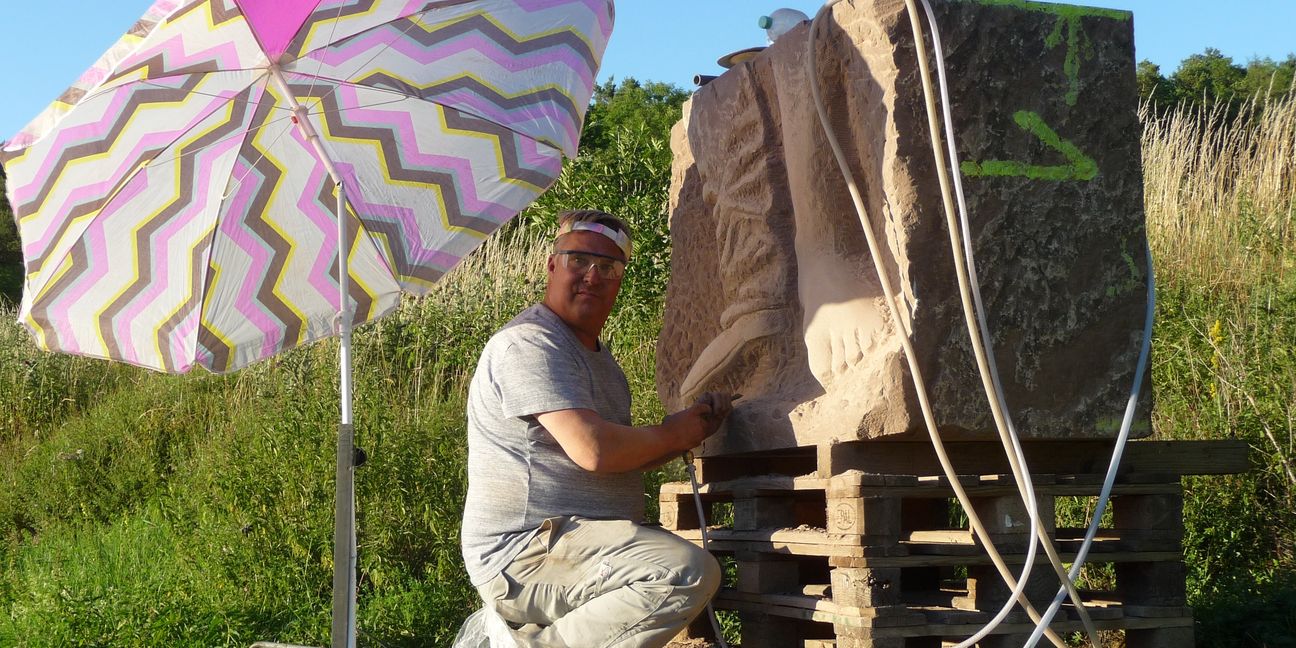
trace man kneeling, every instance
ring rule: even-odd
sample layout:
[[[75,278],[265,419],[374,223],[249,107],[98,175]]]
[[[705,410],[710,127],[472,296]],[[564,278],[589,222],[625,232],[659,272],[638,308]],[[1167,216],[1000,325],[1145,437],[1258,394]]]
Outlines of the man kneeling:
[[[599,337],[613,307],[632,248],[630,229],[619,219],[595,210],[563,213],[547,269],[548,283],[543,301],[526,309],[492,337],[483,351],[468,391],[468,492],[462,528],[463,553],[468,572],[484,603],[508,623],[519,646],[589,648],[662,646],[701,612],[720,584],[720,570],[714,558],[696,546],[658,528],[642,526],[644,498],[642,472],[673,459],[715,433],[731,408],[728,395],[705,394],[696,405],[667,417],[659,426],[631,427],[629,386],[621,369]]]

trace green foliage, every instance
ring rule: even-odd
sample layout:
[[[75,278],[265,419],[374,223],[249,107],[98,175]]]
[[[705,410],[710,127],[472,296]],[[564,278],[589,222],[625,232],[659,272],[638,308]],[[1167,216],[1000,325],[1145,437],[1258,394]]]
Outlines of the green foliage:
[[[1198,640],[1205,646],[1284,645],[1296,623],[1289,593],[1296,591],[1296,486],[1286,471],[1294,457],[1290,449],[1296,413],[1292,391],[1296,376],[1296,282],[1268,281],[1241,297],[1207,286],[1163,285],[1155,346],[1160,350],[1152,371],[1157,396],[1156,425],[1159,435],[1169,438],[1240,438],[1250,441],[1260,468],[1244,475],[1193,478],[1185,481],[1185,516],[1189,522],[1184,540],[1185,560],[1189,567],[1189,596],[1200,623]],[[1239,634],[1236,620],[1243,608],[1258,621]]]
[[[1173,76],[1176,93],[1181,100],[1195,100],[1206,103],[1230,99],[1235,95],[1240,83],[1245,76],[1245,71],[1239,66],[1235,65],[1230,57],[1225,56],[1217,49],[1207,48],[1204,53],[1192,55],[1183,60]]]
[[[1293,244],[1296,187],[1279,179],[1291,177],[1296,161],[1289,154],[1296,128],[1296,98],[1289,96],[1246,106],[1236,119],[1221,119],[1221,108],[1204,111],[1185,104],[1164,114],[1149,113],[1144,124],[1144,180],[1149,238],[1157,262],[1158,304],[1152,372],[1156,404],[1152,423],[1161,438],[1243,439],[1250,443],[1258,468],[1242,475],[1185,479],[1185,561],[1188,567],[1189,601],[1198,620],[1197,641],[1202,646],[1291,646],[1295,621],[1290,596],[1296,589],[1296,437],[1296,248]]]
[[[20,302],[23,279],[21,246],[12,211],[7,199],[6,188],[6,174],[0,166],[0,305],[5,302],[16,303]]]
[[[605,83],[596,85],[582,134],[583,152],[596,154],[615,151],[614,141],[619,130],[644,131],[659,136],[664,135],[680,117],[680,108],[690,94],[670,84],[658,82],[642,83],[633,78],[624,79],[618,86],[610,77]]]
[[[1230,116],[1235,115],[1242,103],[1251,100],[1286,96],[1293,91],[1293,76],[1296,72],[1296,54],[1290,54],[1282,61],[1265,58],[1252,59],[1244,66],[1238,64],[1215,48],[1208,48],[1202,53],[1192,55],[1182,61],[1174,73],[1168,78],[1162,75],[1160,67],[1146,60],[1139,62],[1136,73],[1140,96],[1143,100],[1164,108],[1179,104],[1214,106],[1224,106]]]
[[[1296,72],[1296,54],[1290,54],[1283,60],[1277,62],[1269,58],[1253,59],[1247,63],[1245,75],[1238,85],[1238,93],[1244,96],[1283,96],[1291,93]]]
[[[1159,66],[1146,59],[1138,63],[1136,73],[1137,86],[1141,99],[1157,105],[1167,106],[1174,102],[1174,87],[1161,73]]]

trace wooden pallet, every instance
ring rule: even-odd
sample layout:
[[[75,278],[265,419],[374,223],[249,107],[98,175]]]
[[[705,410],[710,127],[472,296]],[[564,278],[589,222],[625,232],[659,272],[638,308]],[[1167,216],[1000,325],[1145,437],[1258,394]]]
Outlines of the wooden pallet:
[[[1009,594],[981,545],[967,529],[951,526],[953,489],[942,475],[879,471],[879,463],[891,455],[904,470],[925,467],[922,456],[894,449],[912,444],[875,443],[772,457],[702,459],[702,477],[725,477],[703,483],[700,489],[709,520],[723,519],[726,524],[709,528],[710,550],[736,561],[736,582],[718,595],[717,608],[738,612],[746,648],[799,646],[830,641],[841,647],[936,646],[972,635],[1001,607]],[[1085,607],[1098,629],[1122,630],[1130,648],[1166,648],[1192,645],[1192,614],[1185,604],[1180,475],[1201,472],[1239,472],[1249,466],[1245,445],[1132,443],[1129,465],[1152,472],[1123,471],[1112,494],[1110,520],[1091,547],[1087,563],[1106,573],[1106,581],[1083,592]],[[1084,529],[1057,526],[1057,503],[1063,498],[1096,498],[1102,484],[1098,443],[1050,443],[1027,451],[1050,459],[1029,463],[1059,469],[1069,454],[1083,470],[1034,475],[1037,504],[1065,562],[1074,560]],[[1026,510],[1009,475],[968,473],[959,477],[1007,563],[1022,566],[1030,540]],[[698,544],[703,539],[690,485],[663,484],[660,501],[662,526]],[[1041,550],[1025,593],[1040,610],[1046,607],[1060,583]],[[1019,607],[981,646],[1021,645],[1034,626]],[[1079,617],[1068,602],[1051,625],[1059,634],[1081,630]],[[742,474],[742,466],[765,472],[775,465],[806,469],[812,456],[816,467],[810,474]],[[990,458],[988,448],[964,443],[964,457]],[[851,460],[868,465],[868,472],[849,467]]]

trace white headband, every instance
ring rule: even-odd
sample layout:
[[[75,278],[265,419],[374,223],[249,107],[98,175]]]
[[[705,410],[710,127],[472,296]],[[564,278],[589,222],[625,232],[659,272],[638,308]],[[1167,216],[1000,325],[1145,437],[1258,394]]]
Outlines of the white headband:
[[[627,262],[631,259],[632,243],[629,237],[624,233],[607,226],[598,223],[586,221],[576,221],[572,220],[564,223],[559,228],[557,237],[575,231],[588,231],[600,234],[612,240],[624,254]]]

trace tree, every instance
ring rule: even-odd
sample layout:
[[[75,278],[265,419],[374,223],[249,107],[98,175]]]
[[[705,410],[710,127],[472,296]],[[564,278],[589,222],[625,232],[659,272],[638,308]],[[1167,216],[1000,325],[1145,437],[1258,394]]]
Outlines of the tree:
[[[15,221],[6,198],[6,176],[2,166],[0,168],[0,306],[6,302],[13,303],[20,301],[23,281],[23,262],[20,242]]]
[[[608,149],[612,145],[613,135],[619,129],[642,129],[657,136],[668,138],[670,128],[681,117],[680,108],[690,94],[671,84],[659,82],[640,82],[633,78],[626,78],[618,85],[610,77],[605,83],[596,85],[582,135],[582,151],[599,151]]]
[[[1242,91],[1241,83],[1246,75],[1246,70],[1233,62],[1232,58],[1225,56],[1217,48],[1208,48],[1201,54],[1195,54],[1183,60],[1171,79],[1174,85],[1177,99],[1186,102],[1211,104],[1221,101],[1230,102],[1241,99]]]
[[[1296,54],[1290,54],[1283,62],[1275,62],[1272,58],[1252,59],[1247,65],[1244,77],[1239,83],[1239,93],[1247,97],[1256,97],[1283,96],[1292,91],[1293,78],[1296,71]]]
[[[1146,59],[1137,64],[1136,78],[1140,99],[1144,101],[1150,101],[1156,105],[1165,106],[1171,104],[1175,101],[1174,85],[1161,74],[1160,67]]]

